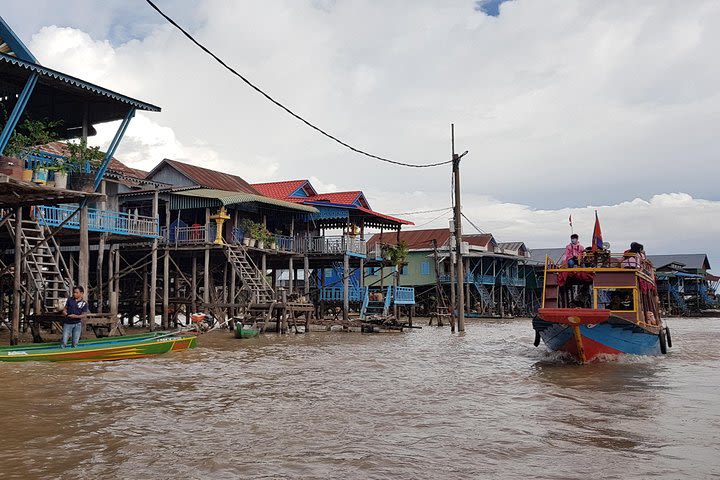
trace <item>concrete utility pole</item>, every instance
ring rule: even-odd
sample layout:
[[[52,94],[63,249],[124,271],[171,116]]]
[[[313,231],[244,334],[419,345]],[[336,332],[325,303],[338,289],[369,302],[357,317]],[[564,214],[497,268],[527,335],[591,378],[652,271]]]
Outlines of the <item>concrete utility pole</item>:
[[[453,169],[454,191],[454,232],[456,243],[456,266],[455,270],[457,277],[456,297],[457,301],[457,324],[459,332],[464,332],[465,328],[464,322],[465,318],[464,272],[462,256],[462,224],[460,184],[460,172],[459,170],[460,160],[469,152],[467,151],[459,155],[455,153],[454,124],[451,124],[452,160]]]

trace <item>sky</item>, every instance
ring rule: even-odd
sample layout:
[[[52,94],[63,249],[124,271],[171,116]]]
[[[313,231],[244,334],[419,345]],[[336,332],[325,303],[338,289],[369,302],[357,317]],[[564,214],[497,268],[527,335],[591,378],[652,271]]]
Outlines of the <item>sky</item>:
[[[720,65],[714,48],[720,43],[720,1],[688,0],[680,10],[675,0],[576,0],[460,0],[399,2],[348,0],[270,0],[266,2],[156,0],[157,4],[227,62],[280,101],[344,141],[378,155],[409,163],[431,163],[450,159],[450,124],[455,123],[456,151],[470,151],[461,163],[464,212],[481,230],[493,233],[498,241],[524,241],[531,248],[562,246],[568,241],[570,216],[582,242],[589,243],[596,209],[606,238],[617,252],[634,240],[644,244],[648,253],[708,253],[712,265],[720,265],[720,204],[719,175]],[[148,169],[167,157],[240,175],[251,182],[309,178],[319,191],[363,189],[374,209],[390,214],[450,208],[450,166],[416,169],[393,166],[358,155],[326,139],[272,105],[200,51],[141,0],[2,1],[2,16],[30,48],[40,63],[162,107],[162,113],[138,113],[115,156],[132,167]],[[449,214],[443,211],[405,215],[422,228],[446,226]],[[117,126],[100,124],[94,143],[106,148]],[[464,224],[465,233],[476,229]]]

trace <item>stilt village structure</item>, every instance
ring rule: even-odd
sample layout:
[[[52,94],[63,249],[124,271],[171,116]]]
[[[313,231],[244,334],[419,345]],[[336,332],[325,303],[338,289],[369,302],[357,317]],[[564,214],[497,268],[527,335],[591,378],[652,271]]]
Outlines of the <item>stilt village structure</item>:
[[[452,314],[454,252],[449,229],[400,231],[412,222],[375,211],[361,190],[319,193],[307,179],[253,184],[233,175],[166,158],[149,172],[132,169],[113,157],[136,111],[159,112],[161,108],[41,65],[0,17],[0,113],[5,113],[0,140],[0,326],[10,328],[10,343],[18,343],[21,332],[30,331],[37,342],[46,332],[60,329],[60,309],[74,286],[84,287],[94,312],[83,321],[96,332],[121,333],[125,326],[171,329],[201,311],[220,321],[238,318],[267,323],[274,320],[279,331],[331,317],[336,322],[380,322],[389,327],[412,326],[412,314],[421,313],[442,319]],[[539,292],[537,263],[523,242],[498,243],[490,233],[462,236],[467,316],[529,315],[537,308]],[[693,289],[705,305],[714,299],[707,257],[699,267],[693,259],[686,261],[667,260],[657,274],[667,280],[666,297],[682,310],[679,297]],[[98,124],[116,121],[119,127],[107,148],[95,159],[86,144]],[[54,140],[17,146],[17,133],[26,122],[40,119],[51,133]],[[399,245],[407,245],[408,253],[398,260],[387,253]],[[398,320],[403,311],[410,317],[406,324]]]

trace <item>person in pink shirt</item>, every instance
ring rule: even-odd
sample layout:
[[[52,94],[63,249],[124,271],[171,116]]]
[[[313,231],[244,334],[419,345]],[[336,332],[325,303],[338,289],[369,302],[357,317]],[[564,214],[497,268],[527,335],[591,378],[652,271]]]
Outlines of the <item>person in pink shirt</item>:
[[[576,234],[571,234],[571,241],[566,247],[563,259],[564,263],[566,263],[568,267],[575,267],[579,265],[579,260],[585,248],[579,243],[579,236]]]

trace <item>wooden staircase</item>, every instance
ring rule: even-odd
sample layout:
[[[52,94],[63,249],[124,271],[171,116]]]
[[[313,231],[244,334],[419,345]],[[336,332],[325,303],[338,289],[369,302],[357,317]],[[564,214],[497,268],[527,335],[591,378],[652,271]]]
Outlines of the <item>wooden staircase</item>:
[[[515,306],[517,311],[524,311],[526,308],[525,301],[524,297],[522,293],[516,286],[508,284],[506,286],[508,291]]]
[[[495,307],[495,302],[491,294],[483,284],[473,280],[473,284],[479,295],[484,305],[488,306],[490,311],[493,311]]]
[[[261,272],[247,253],[246,249],[242,245],[234,244],[224,244],[223,248],[227,258],[230,263],[235,266],[235,270],[240,280],[251,290],[253,299],[251,303],[265,304],[275,302],[275,293],[265,277],[264,272]]]
[[[45,229],[35,219],[23,219],[20,226],[21,244],[24,271],[29,274],[30,281],[26,287],[29,293],[41,307],[42,313],[57,311],[59,298],[68,298],[72,289],[72,281],[59,249],[58,245],[53,237],[46,238]],[[13,239],[17,227],[15,219],[13,218],[5,223]]]

